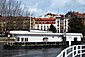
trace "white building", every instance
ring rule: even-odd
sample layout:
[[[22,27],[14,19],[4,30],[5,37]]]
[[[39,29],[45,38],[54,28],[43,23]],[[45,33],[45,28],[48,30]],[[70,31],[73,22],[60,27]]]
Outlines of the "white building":
[[[54,33],[47,31],[34,31],[34,33],[32,29],[30,32],[26,31],[10,31],[10,34],[13,34],[15,39],[15,42],[22,43],[37,43],[35,42],[40,43],[46,42],[50,43],[54,43],[63,42],[63,36],[62,38],[63,34],[64,33]],[[81,39],[83,35],[80,33],[66,33],[66,41],[68,45],[70,45],[75,42],[75,38],[77,42],[80,43],[81,43]]]
[[[48,30],[49,29],[51,24],[55,26],[56,30],[56,32],[61,33],[59,32],[64,32],[65,29],[67,33],[68,31],[68,19],[64,18],[64,15],[57,15],[49,13],[44,16],[46,17],[34,18],[33,17],[33,22],[34,20],[33,24],[34,22],[33,29],[44,30]],[[48,16],[48,17],[47,18],[47,16]]]

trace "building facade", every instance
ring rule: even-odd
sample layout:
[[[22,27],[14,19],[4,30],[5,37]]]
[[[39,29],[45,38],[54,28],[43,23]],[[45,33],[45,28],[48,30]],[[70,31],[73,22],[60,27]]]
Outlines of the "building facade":
[[[54,25],[55,29],[56,27],[56,32],[61,33],[59,32],[64,32],[64,31],[68,32],[68,19],[64,18],[64,16],[62,15],[58,15],[49,13],[47,14],[43,17],[36,18],[32,19],[34,20],[34,28],[33,26],[34,29],[43,30],[49,30],[51,24]]]
[[[57,14],[48,13],[44,15],[44,17],[34,18],[33,17],[30,18],[30,17],[22,17],[21,15],[20,17],[4,17],[2,16],[0,17],[0,31],[10,31],[10,30],[26,30],[29,31],[30,30],[30,26],[31,26],[31,29],[44,30],[44,31],[48,31],[50,27],[51,24],[56,28],[56,31],[58,33],[64,32],[65,31],[68,32],[68,18],[65,18],[64,15],[57,15]],[[30,21],[31,20],[31,21]],[[31,25],[30,25],[31,24]]]
[[[65,15],[65,18],[71,19],[75,18],[78,19],[82,19],[83,24],[85,25],[85,13],[81,13],[73,11],[74,12],[71,11],[69,12]]]
[[[13,39],[14,37],[15,41],[14,43],[20,43],[18,44],[28,43],[28,45],[31,44],[37,44],[35,43],[40,44],[45,44],[46,41],[48,44],[53,44],[57,43],[55,44],[62,42],[63,42],[63,38],[62,37],[63,33],[50,33],[46,32],[40,33],[40,31],[38,32],[39,31],[35,32],[21,31],[10,31],[10,34],[14,34]],[[81,38],[83,37],[82,33],[66,33],[66,42],[68,46],[69,44],[69,46],[74,44],[77,43],[75,44],[80,44],[81,42]]]
[[[29,30],[30,28],[30,18],[28,17],[0,17],[0,31],[4,31],[17,30]]]
[[[71,11],[69,12],[64,16],[70,20],[68,21],[72,20],[74,20],[74,22],[70,27],[69,25],[69,32],[79,32],[83,34],[85,34],[84,31],[85,33],[85,13],[81,13],[73,11],[74,12]],[[71,24],[71,22],[68,23]],[[72,26],[73,25],[75,26]],[[72,22],[73,22],[73,21],[72,21]]]

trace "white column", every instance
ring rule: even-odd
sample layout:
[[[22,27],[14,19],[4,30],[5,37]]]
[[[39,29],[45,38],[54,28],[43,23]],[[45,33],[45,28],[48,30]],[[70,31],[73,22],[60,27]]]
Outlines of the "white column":
[[[41,29],[41,24],[39,24],[39,29]]]
[[[72,57],[74,57],[74,47],[73,45],[72,50],[73,52]]]
[[[69,41],[69,46],[71,46],[71,41]]]
[[[80,46],[80,57],[82,57],[82,46]]]
[[[47,26],[47,24],[45,24],[46,30],[48,29]]]
[[[44,24],[42,24],[42,30],[44,30]]]

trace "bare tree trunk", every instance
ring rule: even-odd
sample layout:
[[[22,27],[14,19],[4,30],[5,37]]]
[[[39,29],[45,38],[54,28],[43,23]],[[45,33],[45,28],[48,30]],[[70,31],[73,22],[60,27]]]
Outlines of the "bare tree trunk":
[[[7,17],[3,23],[2,21],[2,24],[5,23],[5,27],[4,25],[6,31],[7,26],[11,27],[7,24],[9,21],[10,24],[13,22],[14,18],[18,16],[30,17],[34,14],[29,12],[31,11],[27,11],[30,9],[24,6],[22,9],[21,2],[22,1],[14,0],[0,0],[0,15],[3,16]],[[11,23],[10,22],[11,20]],[[22,23],[22,25],[23,25],[23,24]],[[3,29],[3,26],[2,27]],[[9,29],[10,31],[10,28]]]

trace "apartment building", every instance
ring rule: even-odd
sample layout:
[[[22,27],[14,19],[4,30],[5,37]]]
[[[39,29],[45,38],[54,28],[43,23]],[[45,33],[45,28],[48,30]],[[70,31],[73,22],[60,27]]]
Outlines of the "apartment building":
[[[52,14],[52,13],[47,13],[47,14],[43,15],[43,17],[34,18],[32,17],[30,18],[30,17],[22,17],[22,16],[17,16],[17,17],[4,17],[2,16],[0,17],[0,31],[10,31],[10,30],[28,30],[29,31],[30,30],[30,26],[31,26],[31,29],[44,30],[46,31],[49,30],[51,24],[54,25],[55,28],[56,28],[56,32],[60,33],[65,31],[68,32],[68,18],[65,18],[64,15]],[[30,25],[30,24],[32,24]],[[31,21],[30,21],[31,20]]]
[[[73,19],[82,19],[83,24],[85,25],[85,13],[81,13],[73,11],[68,12],[65,16],[65,18],[71,19],[75,18]]]
[[[0,17],[0,31],[4,31],[15,30],[29,30],[30,28],[30,17]]]

